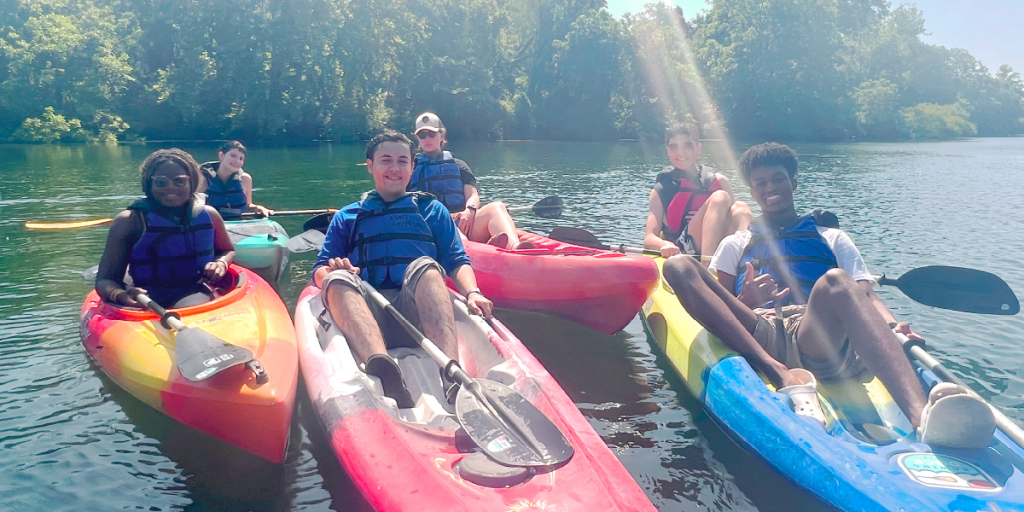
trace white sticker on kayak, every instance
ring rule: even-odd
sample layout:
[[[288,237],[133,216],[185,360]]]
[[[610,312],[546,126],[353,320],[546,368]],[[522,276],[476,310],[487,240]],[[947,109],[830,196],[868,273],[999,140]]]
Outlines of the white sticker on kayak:
[[[1001,486],[982,470],[973,464],[953,457],[931,453],[906,453],[898,456],[898,463],[900,467],[912,480],[925,486],[950,489],[986,492],[996,492],[1002,490]]]
[[[222,355],[211,358],[204,361],[204,365],[207,367],[211,367],[219,364],[219,363],[227,361],[234,358],[234,355],[230,353],[222,354]]]
[[[487,444],[486,448],[488,452],[494,453],[498,453],[507,450],[511,445],[504,435],[503,435],[496,438]]]

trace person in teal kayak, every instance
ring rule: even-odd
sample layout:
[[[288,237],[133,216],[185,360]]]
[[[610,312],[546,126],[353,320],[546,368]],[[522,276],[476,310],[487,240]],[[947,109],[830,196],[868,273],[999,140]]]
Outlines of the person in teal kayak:
[[[387,354],[387,347],[419,345],[373,301],[368,301],[360,280],[368,282],[392,302],[396,308],[453,360],[459,361],[453,306],[444,277],[450,277],[472,311],[490,317],[494,306],[479,290],[473,270],[452,217],[444,206],[428,194],[406,191],[413,169],[412,143],[404,134],[386,129],[367,144],[366,164],[376,186],[363,200],[347,205],[335,214],[313,268],[313,283],[322,288],[321,297],[325,307],[364,364],[366,373],[380,378],[385,395],[395,399],[401,409],[414,406],[397,362]],[[449,398],[454,399],[456,386],[442,370],[441,375]]]
[[[649,207],[643,247],[660,252],[665,258],[682,253],[697,256],[708,265],[715,249],[725,236],[748,227],[753,216],[747,203],[736,201],[728,179],[711,168],[697,163],[702,151],[698,124],[691,121],[670,125],[665,132],[666,150],[672,167],[659,173],[654,187],[649,196]]]
[[[689,256],[674,256],[665,262],[663,275],[689,313],[710,332],[747,359],[751,366],[762,372],[779,391],[790,396],[797,412],[825,421],[815,392],[816,379],[852,379],[866,368],[879,377],[925,443],[956,448],[978,448],[987,445],[994,432],[995,420],[989,407],[965,388],[948,382],[935,385],[927,398],[895,332],[920,340],[906,322],[899,322],[873,291],[874,280],[849,236],[838,228],[837,218],[826,212],[797,215],[793,197],[797,184],[798,155],[786,145],[768,143],[750,147],[740,159],[740,173],[763,212],[748,229],[726,237],[719,246],[709,267],[718,279]]]
[[[149,155],[140,167],[142,189],[146,197],[134,203],[114,218],[96,278],[96,292],[108,302],[124,306],[141,307],[134,299],[135,292],[144,293],[163,307],[184,307],[209,301],[213,298],[200,280],[215,282],[226,275],[228,266],[234,259],[234,250],[222,218],[216,209],[201,202],[196,195],[199,179],[199,164],[187,153],[177,148],[159,150]],[[125,284],[126,269],[132,284],[131,288]]]
[[[519,239],[513,219],[502,202],[495,201],[481,207],[476,178],[467,164],[443,149],[447,142],[445,127],[437,115],[429,111],[417,116],[415,132],[421,152],[416,156],[414,170],[407,190],[432,193],[448,210],[456,220],[459,229],[469,240],[486,243],[507,249],[526,249],[535,247],[533,243]]]
[[[201,165],[202,181],[198,191],[207,194],[206,202],[217,209],[224,220],[236,221],[242,219],[242,214],[251,209],[255,210],[260,216],[265,217],[272,215],[274,211],[252,202],[253,177],[242,169],[247,153],[246,147],[237,141],[228,141],[219,149],[217,161],[206,162]]]

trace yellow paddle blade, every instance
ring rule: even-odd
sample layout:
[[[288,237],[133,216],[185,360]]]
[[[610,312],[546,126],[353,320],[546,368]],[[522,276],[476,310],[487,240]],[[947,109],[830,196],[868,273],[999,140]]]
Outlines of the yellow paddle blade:
[[[106,218],[104,219],[96,219],[84,221],[51,223],[29,222],[24,223],[27,229],[48,229],[52,230],[57,229],[70,229],[100,225],[112,222],[113,218]]]

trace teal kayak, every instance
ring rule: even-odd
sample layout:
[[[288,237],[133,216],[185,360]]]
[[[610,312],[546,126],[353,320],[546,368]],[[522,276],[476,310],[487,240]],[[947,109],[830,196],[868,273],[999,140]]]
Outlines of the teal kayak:
[[[270,283],[274,283],[278,281],[286,268],[288,261],[287,243],[289,238],[284,228],[278,223],[270,219],[263,218],[249,220],[224,222],[236,251],[234,263],[254,271]]]

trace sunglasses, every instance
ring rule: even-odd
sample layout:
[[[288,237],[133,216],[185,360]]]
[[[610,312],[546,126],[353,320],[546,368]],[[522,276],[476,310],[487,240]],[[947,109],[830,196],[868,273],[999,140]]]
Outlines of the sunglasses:
[[[418,132],[417,131],[416,136],[421,139],[432,138],[437,136],[438,132],[429,130],[422,130]]]
[[[172,178],[161,176],[155,176],[151,178],[152,183],[154,187],[161,188],[169,186],[173,183],[177,187],[187,187],[190,183],[190,177],[185,175],[180,175]]]

